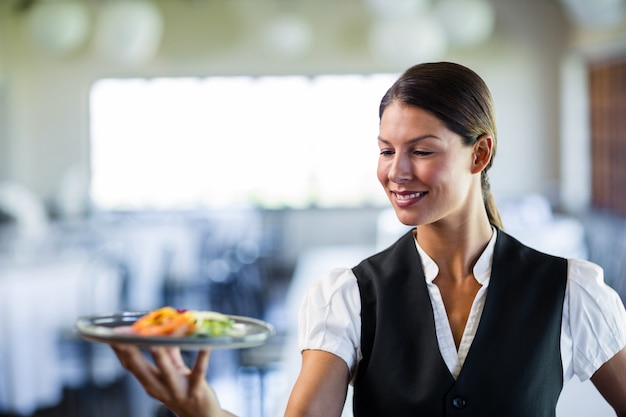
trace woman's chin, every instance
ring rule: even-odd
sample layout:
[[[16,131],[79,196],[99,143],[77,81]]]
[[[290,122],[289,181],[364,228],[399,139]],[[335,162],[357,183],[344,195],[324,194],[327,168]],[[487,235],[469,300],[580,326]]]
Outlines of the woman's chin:
[[[408,213],[407,213],[401,209],[395,208],[396,217],[397,217],[400,222],[404,225],[409,226],[416,226],[418,223],[417,217]]]

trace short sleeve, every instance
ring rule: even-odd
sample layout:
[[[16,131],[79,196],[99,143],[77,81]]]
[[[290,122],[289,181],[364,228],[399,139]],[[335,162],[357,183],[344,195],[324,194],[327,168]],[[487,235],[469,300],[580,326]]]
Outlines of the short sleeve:
[[[356,278],[351,269],[339,268],[333,270],[319,278],[308,290],[300,307],[298,323],[298,341],[300,350],[323,350],[334,354],[344,360],[352,373],[359,359],[359,351],[361,324],[360,319],[360,297]]]
[[[569,317],[567,318],[571,335],[572,372],[582,381],[591,377],[599,367],[611,358],[626,345],[626,314],[623,303],[616,291],[607,285],[604,281],[602,268],[595,264],[585,260],[569,259],[568,284],[565,310]]]

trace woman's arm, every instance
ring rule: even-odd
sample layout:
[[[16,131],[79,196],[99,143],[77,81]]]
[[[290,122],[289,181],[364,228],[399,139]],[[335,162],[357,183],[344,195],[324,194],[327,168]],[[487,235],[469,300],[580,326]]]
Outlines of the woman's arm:
[[[149,362],[138,347],[127,345],[113,345],[113,349],[122,364],[138,381],[149,395],[161,402],[179,417],[234,417],[234,415],[221,409],[218,399],[206,380],[206,371],[208,367],[210,352],[206,350],[199,350],[194,366],[191,370],[186,366],[178,349],[172,348],[156,348],[151,350],[154,364]]]
[[[341,415],[346,398],[348,385],[350,376],[348,367],[344,360],[333,354],[317,350],[305,350],[302,354],[302,366],[301,371],[290,396],[284,417],[337,417]]]
[[[619,417],[626,417],[626,347],[625,347],[604,364],[592,375],[591,380],[601,394],[614,409]]]

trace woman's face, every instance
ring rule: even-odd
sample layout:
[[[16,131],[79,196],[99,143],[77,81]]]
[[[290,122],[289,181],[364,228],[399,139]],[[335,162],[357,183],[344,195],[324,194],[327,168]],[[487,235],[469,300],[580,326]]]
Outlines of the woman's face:
[[[392,102],[384,111],[380,124],[380,132],[378,140],[380,151],[377,174],[393,206],[400,221],[404,224],[414,226],[439,222],[467,222],[470,199],[477,189],[480,194],[480,170],[476,176],[473,162],[474,146],[464,146],[460,136],[450,130],[437,118],[430,113],[417,107]],[[478,186],[474,185],[478,179]]]

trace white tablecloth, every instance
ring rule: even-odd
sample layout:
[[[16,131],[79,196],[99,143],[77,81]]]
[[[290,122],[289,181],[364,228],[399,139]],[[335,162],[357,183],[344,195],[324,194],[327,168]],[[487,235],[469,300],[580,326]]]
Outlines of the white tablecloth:
[[[63,254],[44,260],[12,260],[0,259],[0,413],[7,412],[28,415],[39,408],[58,404],[61,399],[66,376],[59,346],[60,335],[73,330],[74,322],[79,315],[110,312],[118,310],[121,278],[114,266],[85,253]]]

